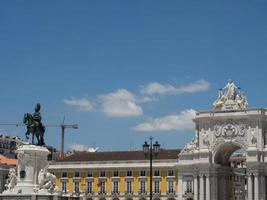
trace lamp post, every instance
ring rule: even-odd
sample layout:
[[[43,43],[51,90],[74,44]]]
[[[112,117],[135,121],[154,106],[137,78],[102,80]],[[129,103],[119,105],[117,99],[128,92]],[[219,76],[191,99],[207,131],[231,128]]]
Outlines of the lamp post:
[[[143,151],[145,155],[145,156],[149,156],[150,162],[150,200],[152,200],[152,188],[153,168],[152,164],[153,156],[157,157],[156,156],[158,155],[160,147],[160,145],[156,140],[155,144],[152,144],[153,137],[148,138],[150,139],[150,144],[148,144],[146,140],[144,144],[143,145]]]

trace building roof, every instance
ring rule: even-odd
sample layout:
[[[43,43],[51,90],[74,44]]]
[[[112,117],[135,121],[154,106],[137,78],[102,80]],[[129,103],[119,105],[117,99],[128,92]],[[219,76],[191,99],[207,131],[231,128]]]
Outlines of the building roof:
[[[13,165],[17,165],[18,164],[18,160],[16,159],[11,159],[6,157],[2,155],[0,155],[0,164]]]
[[[56,162],[73,162],[92,161],[113,161],[134,160],[147,160],[148,158],[144,155],[143,151],[112,151],[108,152],[77,152],[71,155],[61,159]],[[181,150],[179,149],[160,149],[158,156],[154,159],[159,160],[179,159],[178,158],[178,154],[179,154]]]

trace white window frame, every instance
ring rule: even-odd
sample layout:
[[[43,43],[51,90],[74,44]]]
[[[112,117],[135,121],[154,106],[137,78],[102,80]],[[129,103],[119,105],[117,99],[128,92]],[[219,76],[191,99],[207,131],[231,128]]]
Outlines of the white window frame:
[[[159,177],[160,175],[161,174],[159,169],[158,169],[154,170],[154,175],[153,173],[154,177]],[[156,171],[158,172],[158,175],[156,175]]]
[[[68,189],[67,185],[67,181],[66,180],[62,180],[64,181],[61,181],[61,188],[63,193],[67,193],[68,192],[67,187]],[[64,188],[62,187],[65,186]]]
[[[175,183],[175,181],[173,180],[168,180],[167,183],[167,188],[168,186],[167,191],[169,193],[174,193]],[[170,183],[171,181],[172,183],[171,185]],[[172,188],[171,186],[172,185]],[[170,191],[170,189],[171,189],[171,190]]]
[[[146,193],[146,181],[145,180],[141,180],[139,183],[139,192],[142,193]],[[143,185],[144,187],[145,188],[142,187]],[[144,190],[145,191],[142,190],[143,188]],[[142,184],[143,183],[145,184]]]
[[[131,180],[127,180],[126,183],[126,193],[129,194],[133,192],[133,181]],[[130,185],[130,187],[128,186]],[[129,185],[128,184],[129,182]],[[128,190],[129,189],[131,190]]]
[[[73,184],[74,192],[75,193],[80,193],[81,192],[80,189],[81,189],[80,186],[80,181],[75,181],[73,182],[74,186]],[[78,182],[78,192],[76,192],[76,185]]]
[[[118,180],[114,180],[113,182],[112,180],[112,192],[116,194],[120,193],[119,192],[119,181]],[[116,182],[117,186],[115,188],[115,184]],[[116,191],[115,192],[115,190],[116,190]]]
[[[156,194],[160,193],[160,186],[161,182],[158,180],[154,180],[154,193],[156,193]],[[156,189],[156,182],[158,183],[157,187],[158,186]],[[156,191],[157,188],[158,191]]]
[[[106,181],[100,181],[99,193],[101,194],[105,194],[106,192]]]
[[[93,181],[87,181],[87,193],[92,194],[93,192]],[[91,191],[89,191],[89,183],[90,185],[91,190],[90,188]]]

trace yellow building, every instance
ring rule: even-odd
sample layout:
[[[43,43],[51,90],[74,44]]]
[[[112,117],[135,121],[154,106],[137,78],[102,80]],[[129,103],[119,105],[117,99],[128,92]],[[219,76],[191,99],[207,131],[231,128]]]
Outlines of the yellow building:
[[[118,199],[133,200],[138,199],[148,199],[149,197],[150,180],[149,175],[149,160],[142,151],[120,151],[118,152],[79,152],[51,164],[49,168],[57,177],[57,186],[62,189],[66,197],[83,196],[83,199],[90,199],[94,200],[105,199],[109,200]],[[176,168],[178,157],[180,150],[176,149],[166,150],[161,149],[157,157],[153,158],[153,186],[153,198],[164,200],[176,198],[177,172]]]

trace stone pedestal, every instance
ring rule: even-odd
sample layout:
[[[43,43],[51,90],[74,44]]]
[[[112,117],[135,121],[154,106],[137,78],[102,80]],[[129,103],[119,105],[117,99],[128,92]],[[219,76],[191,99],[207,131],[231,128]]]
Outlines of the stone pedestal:
[[[23,145],[17,149],[18,165],[17,173],[18,183],[13,190],[7,190],[2,193],[5,194],[32,194],[37,186],[37,181],[39,171],[47,166],[48,162],[47,161],[47,157],[50,152],[46,149],[48,148],[32,145]]]
[[[48,154],[50,153],[47,148],[33,145],[22,145],[17,150],[18,163],[17,172],[17,183],[14,188],[6,190],[3,193],[0,197],[1,200],[15,200],[19,199],[24,200],[48,200],[52,199],[55,200],[59,199],[58,194],[52,194],[47,191],[39,190],[38,179],[38,175],[41,169],[48,167],[48,163],[47,158]]]

